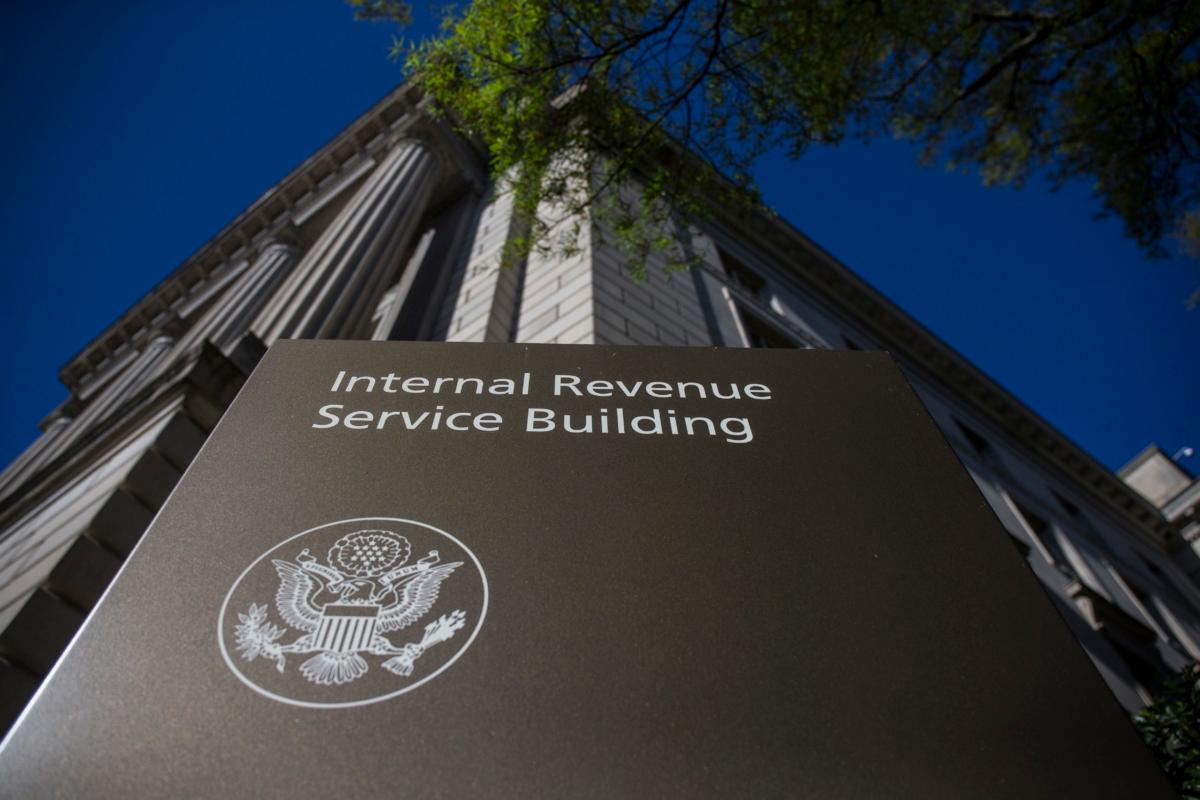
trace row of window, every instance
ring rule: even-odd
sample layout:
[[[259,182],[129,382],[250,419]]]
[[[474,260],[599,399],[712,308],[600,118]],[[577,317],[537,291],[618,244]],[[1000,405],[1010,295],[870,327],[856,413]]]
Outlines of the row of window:
[[[1153,694],[1171,670],[1163,661],[1153,644],[1155,640],[1183,644],[1194,658],[1200,656],[1200,650],[1170,615],[1169,609],[1136,581],[1117,571],[1108,558],[1093,553],[1091,559],[1104,573],[1103,579],[1097,576],[1085,558],[1059,527],[1004,493],[1013,511],[1023,524],[1024,532],[1033,545],[1014,534],[1012,540],[1027,560],[1036,546],[1040,558],[1088,595],[1087,602],[1107,604],[1105,613],[1110,617],[1123,615],[1128,621],[1125,637],[1120,634],[1120,624],[1099,625],[1101,633],[1126,664],[1135,680]],[[750,308],[735,299],[733,303],[748,345],[757,348],[797,348],[805,345],[781,332],[780,326],[763,319],[759,308]],[[769,283],[763,276],[723,250],[717,250],[729,285],[772,308],[774,298]],[[999,466],[999,456],[990,442],[976,430],[955,418],[953,422],[960,437],[982,462]],[[1051,493],[1063,512],[1086,535],[1089,531],[1094,545],[1101,545],[1090,523],[1075,504],[1051,488]],[[1141,557],[1142,566],[1162,584],[1162,592],[1170,593],[1173,589],[1160,567]],[[848,337],[842,337],[847,350],[865,349]],[[1147,641],[1138,641],[1138,629],[1146,631]],[[1179,595],[1174,600],[1185,608],[1190,605]]]

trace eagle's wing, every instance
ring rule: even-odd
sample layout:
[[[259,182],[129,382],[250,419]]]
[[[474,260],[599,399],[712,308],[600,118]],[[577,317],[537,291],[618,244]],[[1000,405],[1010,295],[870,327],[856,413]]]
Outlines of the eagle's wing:
[[[317,631],[321,615],[320,611],[312,605],[310,598],[315,588],[314,580],[309,574],[293,563],[281,560],[272,560],[281,581],[276,596],[276,606],[283,619],[294,628],[307,632]]]
[[[426,614],[438,598],[441,583],[464,562],[452,562],[435,567],[419,573],[405,581],[398,589],[400,598],[398,602],[381,613],[378,619],[378,630],[385,632],[395,631],[408,626]]]

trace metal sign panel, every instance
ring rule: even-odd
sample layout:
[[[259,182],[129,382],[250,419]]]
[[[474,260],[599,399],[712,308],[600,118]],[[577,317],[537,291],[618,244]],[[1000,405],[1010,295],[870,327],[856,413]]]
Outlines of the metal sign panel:
[[[497,796],[1082,797],[1170,797],[1166,782],[890,358],[866,353],[352,342],[280,342],[267,354],[0,753],[4,792],[16,796]]]

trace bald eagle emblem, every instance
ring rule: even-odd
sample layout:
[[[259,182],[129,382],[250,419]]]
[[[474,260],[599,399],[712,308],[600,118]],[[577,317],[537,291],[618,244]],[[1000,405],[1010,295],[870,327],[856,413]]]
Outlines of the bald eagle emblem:
[[[274,604],[284,623],[301,634],[287,645],[279,642],[289,630],[269,621],[267,604],[251,603],[246,613],[239,613],[233,635],[239,655],[249,662],[263,657],[274,661],[278,672],[286,672],[289,654],[307,655],[298,670],[310,682],[322,685],[349,684],[367,673],[369,666],[364,654],[384,658],[380,666],[397,676],[411,677],[415,662],[430,648],[453,637],[465,625],[466,613],[456,609],[425,625],[422,638],[397,646],[387,635],[409,628],[428,614],[437,601],[441,586],[464,562],[441,563],[437,549],[409,565],[411,547],[408,538],[384,529],[361,529],[340,537],[329,549],[324,562],[305,548],[292,560],[272,559],[279,581]]]

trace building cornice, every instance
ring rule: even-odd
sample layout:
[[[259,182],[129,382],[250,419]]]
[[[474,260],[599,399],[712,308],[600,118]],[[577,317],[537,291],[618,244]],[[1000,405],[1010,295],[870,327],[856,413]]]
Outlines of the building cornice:
[[[396,88],[272,187],[196,251],[62,367],[58,377],[72,391],[128,348],[137,346],[175,316],[175,310],[223,264],[247,258],[273,241],[291,241],[294,223],[302,221],[336,189],[369,169],[378,156],[403,136],[418,136],[428,143],[443,163],[455,163],[469,183],[480,183],[484,177],[483,160],[442,121],[427,113],[428,103],[411,83]],[[471,157],[475,157],[477,164],[469,167]]]

